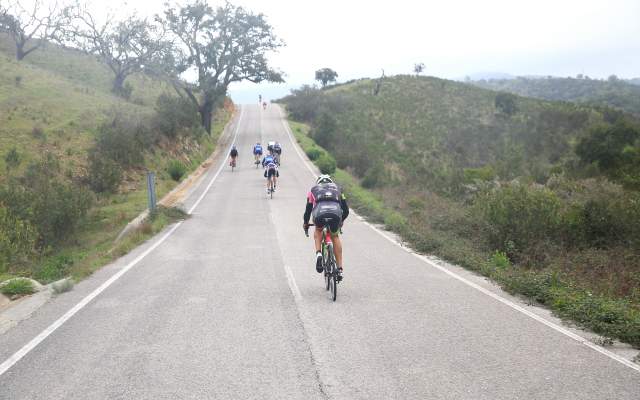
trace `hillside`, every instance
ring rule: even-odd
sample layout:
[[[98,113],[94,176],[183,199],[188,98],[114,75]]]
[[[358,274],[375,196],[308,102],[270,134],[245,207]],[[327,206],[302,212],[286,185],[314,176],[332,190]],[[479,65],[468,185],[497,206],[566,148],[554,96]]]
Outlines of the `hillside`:
[[[111,72],[95,58],[74,50],[62,48],[49,44],[18,63],[13,56],[13,44],[0,35],[0,237],[0,281],[13,275],[28,275],[46,282],[71,274],[77,277],[85,275],[159,229],[170,218],[163,215],[129,240],[114,247],[114,238],[129,221],[146,208],[145,175],[147,170],[157,171],[157,188],[159,197],[172,189],[186,172],[193,169],[213,151],[217,137],[234,110],[230,102],[216,114],[214,134],[209,136],[198,126],[196,112],[173,94],[168,85],[140,74],[126,79],[133,89],[129,99],[114,96],[111,91]]]
[[[432,78],[401,76],[385,79],[379,96],[370,95],[375,81],[363,80],[320,93],[311,92],[285,98],[292,116],[298,120],[315,121],[317,128],[316,136],[321,145],[327,144],[335,156],[339,166],[349,166],[360,178],[369,175],[372,180],[383,164],[389,181],[421,183],[435,190],[458,191],[462,189],[464,169],[489,166],[504,180],[526,175],[536,180],[544,180],[555,166],[572,160],[571,143],[589,127],[604,121],[603,113],[592,108],[566,103],[552,103],[526,98],[507,98],[514,110],[505,110],[496,106],[496,93],[460,83]],[[312,115],[305,108],[310,106]]]
[[[627,81],[616,79],[603,80],[564,78],[551,77],[547,78],[528,78],[520,77],[516,79],[483,80],[471,82],[472,84],[489,89],[513,93],[522,96],[550,100],[566,101],[613,107],[633,114],[640,115],[640,87],[632,81]]]
[[[283,99],[291,118],[309,126],[294,123],[294,131],[308,155],[325,172],[335,171],[353,205],[363,214],[397,232],[417,250],[439,256],[493,278],[511,292],[522,294],[553,308],[561,316],[571,319],[608,337],[616,337],[640,346],[640,195],[637,184],[640,161],[640,126],[635,118],[610,109],[565,102],[551,102],[497,92],[457,82],[425,77],[399,76],[383,79],[378,96],[374,95],[375,81],[364,79],[325,90],[304,87]],[[372,191],[369,195],[358,184]]]

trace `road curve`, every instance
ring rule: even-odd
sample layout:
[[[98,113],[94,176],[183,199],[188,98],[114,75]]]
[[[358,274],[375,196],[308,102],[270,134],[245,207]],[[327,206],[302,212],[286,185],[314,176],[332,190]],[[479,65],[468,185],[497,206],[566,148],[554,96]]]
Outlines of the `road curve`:
[[[301,227],[305,193],[313,182],[311,170],[295,150],[277,106],[271,104],[267,110],[244,105],[235,122],[240,159],[235,173],[225,167],[209,187],[218,169],[212,169],[201,186],[187,202],[187,209],[197,205],[191,218],[160,235],[78,285],[74,291],[57,297],[23,323],[0,336],[0,364],[44,331],[49,335],[20,356],[0,377],[0,399],[493,399],[639,399],[640,373],[436,269],[387,240],[355,216],[345,222],[345,281],[339,286],[338,301],[331,303],[313,266],[312,240],[304,237]],[[281,179],[273,200],[267,198],[262,174],[251,165],[251,145],[256,141],[279,140],[283,145]],[[53,331],[45,329],[115,274],[126,272]]]

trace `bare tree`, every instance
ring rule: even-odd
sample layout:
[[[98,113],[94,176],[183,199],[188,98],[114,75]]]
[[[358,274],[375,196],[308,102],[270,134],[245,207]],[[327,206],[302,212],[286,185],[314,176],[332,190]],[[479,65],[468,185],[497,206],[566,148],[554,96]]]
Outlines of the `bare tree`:
[[[58,40],[61,33],[71,22],[70,16],[73,5],[65,5],[56,1],[45,7],[42,0],[34,0],[31,8],[27,7],[19,0],[0,3],[0,30],[8,34],[14,41],[16,48],[16,59],[20,61],[34,51],[43,46],[49,41]]]
[[[418,76],[423,72],[425,68],[425,64],[421,62],[419,63],[414,64],[414,71],[416,74],[416,76]]]
[[[178,44],[171,55],[167,57],[169,68],[173,69],[173,83],[178,92],[190,99],[200,114],[202,124],[207,132],[211,133],[213,111],[226,95],[229,84],[233,82],[247,81],[257,83],[264,81],[275,82],[283,82],[282,73],[271,68],[266,58],[266,53],[280,47],[284,44],[274,35],[272,27],[268,24],[262,14],[254,14],[228,3],[214,10],[203,0],[193,0],[186,5],[168,6],[161,21],[174,35]],[[197,83],[191,84],[186,83],[178,77],[188,69],[197,72]]]
[[[161,25],[136,16],[132,15],[121,21],[116,21],[111,14],[105,18],[105,22],[99,23],[91,12],[85,7],[79,7],[74,19],[79,23],[67,35],[67,40],[86,52],[96,55],[107,65],[114,75],[112,89],[113,93],[126,97],[130,94],[130,90],[125,85],[125,81],[130,75],[142,71],[164,52],[170,44],[165,40]]]

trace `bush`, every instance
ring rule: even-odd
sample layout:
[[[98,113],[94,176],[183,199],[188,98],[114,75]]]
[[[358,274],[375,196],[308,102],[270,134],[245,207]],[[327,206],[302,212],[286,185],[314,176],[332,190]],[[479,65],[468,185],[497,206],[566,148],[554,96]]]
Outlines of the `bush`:
[[[29,222],[18,218],[11,214],[9,209],[0,203],[0,272],[5,272],[9,270],[12,265],[22,263],[35,253],[35,247],[37,236],[37,231]]]
[[[519,256],[523,252],[533,252],[532,256],[537,256],[539,250],[543,250],[544,244],[550,242],[556,237],[560,219],[560,202],[557,196],[551,191],[545,188],[515,184],[486,192],[478,196],[474,202],[474,214],[485,224],[490,244],[494,248],[506,252],[510,258]]]
[[[167,171],[173,180],[178,181],[183,177],[186,172],[186,168],[184,164],[178,160],[174,160],[176,159],[170,161],[167,167]]]
[[[39,126],[35,126],[32,130],[32,137],[36,138],[37,139],[44,139],[45,137],[46,136],[43,128]]]
[[[32,282],[30,280],[22,278],[18,278],[10,280],[6,283],[0,288],[0,292],[9,297],[16,296],[28,295],[34,293],[35,289]]]
[[[101,156],[97,151],[91,151],[89,155],[88,180],[90,188],[97,193],[115,193],[122,179],[122,170],[118,164],[118,163],[106,157]]]
[[[14,168],[18,167],[21,161],[21,157],[17,150],[15,146],[9,150],[5,156],[5,162],[7,170],[16,169]]]
[[[169,138],[175,138],[184,132],[201,132],[199,116],[197,110],[189,99],[162,94],[157,100],[155,109],[156,113],[153,120],[154,126],[159,132]]]
[[[366,188],[372,188],[381,186],[386,183],[387,175],[382,161],[378,160],[372,167],[368,169],[362,181],[362,186]]]
[[[26,221],[32,226],[37,228],[39,240],[38,245],[42,248],[67,238],[75,229],[80,220],[85,216],[92,203],[92,198],[89,191],[65,181],[60,175],[60,167],[58,159],[48,152],[42,159],[32,162],[28,167],[24,177],[12,181],[0,188],[0,203],[4,204],[11,212],[15,218]]]
[[[480,168],[464,168],[463,173],[465,183],[473,183],[477,181],[492,181],[496,177],[496,173],[491,165],[486,165]]]
[[[323,153],[320,149],[314,146],[305,151],[310,160],[314,161],[318,159]]]
[[[315,163],[320,170],[322,174],[333,174],[336,169],[336,162],[334,158],[328,154],[326,152],[316,160],[315,159]]]
[[[98,157],[111,159],[122,167],[126,168],[142,164],[144,147],[149,140],[149,130],[144,121],[137,117],[124,114],[124,113],[116,111],[111,121],[102,124],[98,129],[95,146],[93,150]]]

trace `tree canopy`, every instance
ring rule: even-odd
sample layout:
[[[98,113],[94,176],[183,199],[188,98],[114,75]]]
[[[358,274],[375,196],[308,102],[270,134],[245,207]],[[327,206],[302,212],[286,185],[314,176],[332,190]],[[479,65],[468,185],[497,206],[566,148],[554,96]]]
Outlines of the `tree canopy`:
[[[320,82],[323,88],[324,87],[330,82],[335,82],[338,76],[338,73],[330,68],[324,68],[317,70],[315,73],[315,80],[320,81]]]
[[[35,0],[29,8],[19,1],[0,2],[0,31],[9,34],[16,46],[16,59],[19,61],[42,46],[48,41],[58,39],[60,34],[71,22],[70,14],[74,7],[70,5],[65,5],[57,1],[50,3],[48,7],[45,7],[42,0]]]
[[[188,97],[198,109],[205,130],[210,133],[212,124],[212,114],[216,103],[224,99],[229,85],[234,82],[247,81],[257,83],[265,81],[274,82],[283,82],[283,74],[270,66],[266,57],[266,53],[277,50],[284,43],[276,37],[271,26],[267,22],[263,14],[255,14],[229,3],[215,9],[202,0],[195,0],[185,5],[168,6],[164,13],[164,18],[157,18],[174,36],[176,45],[167,61],[167,70],[173,77],[174,86],[179,93]],[[195,71],[198,80],[191,85],[178,78],[186,71]]]
[[[79,22],[69,33],[69,40],[78,47],[101,58],[114,74],[112,92],[127,98],[130,90],[124,84],[127,77],[134,73],[141,71],[150,64],[168,49],[170,45],[165,39],[160,25],[152,23],[133,14],[122,21],[116,21],[112,18],[107,18],[105,23],[97,23],[93,15],[86,9],[78,9],[75,19]]]

